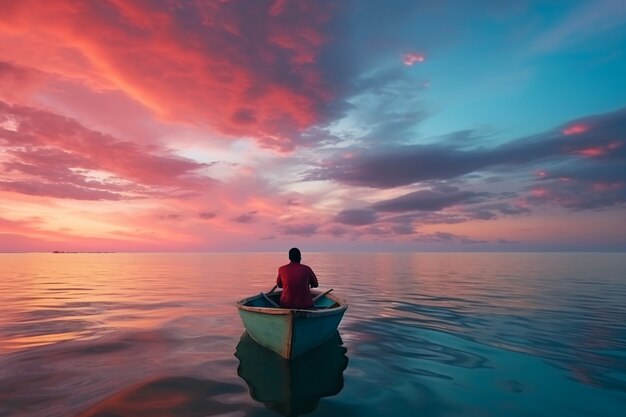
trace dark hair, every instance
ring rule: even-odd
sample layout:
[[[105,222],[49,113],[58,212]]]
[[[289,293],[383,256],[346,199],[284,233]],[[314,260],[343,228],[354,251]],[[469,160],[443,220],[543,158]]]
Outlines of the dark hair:
[[[297,248],[293,248],[289,250],[289,260],[293,262],[300,262],[301,260],[301,253],[299,249]]]

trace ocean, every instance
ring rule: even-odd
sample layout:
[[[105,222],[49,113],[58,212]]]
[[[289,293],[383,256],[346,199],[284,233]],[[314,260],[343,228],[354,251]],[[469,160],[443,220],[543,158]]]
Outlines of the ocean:
[[[546,253],[353,253],[303,253],[303,262],[315,270],[323,290],[331,288],[350,304],[336,337],[317,350],[289,364],[258,346],[246,336],[235,306],[236,300],[273,288],[278,266],[288,262],[286,254],[157,253],[29,254],[0,254],[0,416],[67,417],[143,416],[164,417],[309,415],[314,416],[621,416],[626,402],[626,254]]]

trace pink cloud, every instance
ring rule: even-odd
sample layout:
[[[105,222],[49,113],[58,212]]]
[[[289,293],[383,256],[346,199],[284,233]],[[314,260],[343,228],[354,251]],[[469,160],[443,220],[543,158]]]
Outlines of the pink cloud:
[[[15,221],[0,217],[0,229],[3,233],[10,234],[20,234],[38,229],[42,222],[40,218],[34,218],[19,220]]]
[[[149,191],[149,187],[170,187],[183,190],[202,190],[214,182],[210,179],[195,172],[207,165],[173,155],[167,149],[154,146],[142,146],[91,130],[74,120],[45,111],[23,106],[12,106],[0,101],[0,141],[5,143],[4,157],[0,161],[0,187],[7,190],[29,194],[81,199],[113,199],[130,198]],[[100,171],[100,178],[89,178],[89,171]],[[3,121],[12,120],[12,130],[2,126]]]
[[[626,186],[622,181],[612,182],[601,181],[596,182],[580,181],[570,179],[566,181],[559,180],[546,182],[544,187],[534,187],[530,188],[530,195],[525,199],[531,204],[546,204],[563,207],[574,210],[583,210],[623,205],[626,194]]]
[[[318,230],[320,226],[319,224],[311,223],[303,223],[301,224],[288,224],[280,227],[281,233],[285,235],[294,235],[298,236],[309,237],[315,235]]]
[[[47,183],[36,181],[0,181],[0,189],[19,193],[60,198],[69,198],[77,200],[119,200],[124,198],[122,195],[103,190],[81,187],[70,184],[61,184]]]
[[[408,53],[404,55],[403,55],[402,59],[403,63],[407,66],[412,66],[418,63],[424,62],[426,57],[422,54],[414,53]]]
[[[623,145],[621,142],[616,141],[610,143],[606,145],[597,146],[593,147],[589,147],[573,151],[574,154],[577,154],[592,158],[597,157],[605,156],[618,149]]]
[[[547,189],[539,187],[534,187],[536,188],[531,189],[531,195],[534,197],[539,198],[543,198],[549,195],[549,191]]]
[[[563,129],[563,134],[568,135],[574,135],[581,134],[587,132],[590,128],[590,126],[586,124],[578,123],[580,124],[576,124],[566,127],[568,128]]]
[[[43,83],[43,76],[40,72],[36,70],[15,65],[11,63],[0,60],[0,100],[11,102],[20,102],[34,91]]]
[[[95,2],[57,1],[44,3],[25,0],[4,8],[0,23],[0,38],[4,44],[0,51],[0,59],[17,56],[20,62],[39,71],[73,79],[84,79],[90,85],[121,90],[164,118],[185,123],[204,124],[224,134],[257,138],[265,145],[284,150],[292,149],[294,134],[320,121],[323,116],[322,108],[333,97],[315,65],[320,49],[328,41],[323,29],[330,18],[329,7],[315,1],[281,2],[271,3],[263,1],[248,3],[243,8],[239,1],[225,2],[199,2],[183,17],[174,3],[167,6],[153,2],[134,4],[121,1]],[[63,52],[70,64],[60,64],[40,51],[32,57],[24,56],[5,43],[7,39],[15,39],[20,48],[41,51],[49,48],[57,58]]]

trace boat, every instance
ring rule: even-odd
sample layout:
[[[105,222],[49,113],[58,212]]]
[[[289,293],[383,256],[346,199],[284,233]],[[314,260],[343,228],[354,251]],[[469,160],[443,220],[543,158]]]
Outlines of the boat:
[[[321,398],[337,395],[342,389],[344,385],[343,373],[347,367],[349,360],[346,355],[347,351],[338,332],[334,333],[327,341],[307,352],[291,360],[285,359],[255,342],[248,333],[244,332],[236,349],[235,355],[239,360],[237,374],[247,383],[251,398],[261,403],[267,408],[286,416],[293,416],[312,413],[317,407]]]
[[[331,293],[332,289],[323,292],[319,291],[311,291],[314,303],[314,307],[310,309],[296,309],[280,308],[278,303],[282,291],[273,290],[268,293],[262,293],[237,301],[237,307],[245,328],[250,337],[259,344],[277,353],[285,359],[294,358],[320,345],[334,335],[347,308],[346,301]]]

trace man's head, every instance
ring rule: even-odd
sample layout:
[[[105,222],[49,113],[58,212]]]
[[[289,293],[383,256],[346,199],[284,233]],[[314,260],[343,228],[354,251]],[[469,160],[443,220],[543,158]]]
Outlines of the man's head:
[[[293,248],[289,250],[289,260],[293,262],[298,262],[298,264],[301,260],[301,253],[299,249],[297,248]]]

